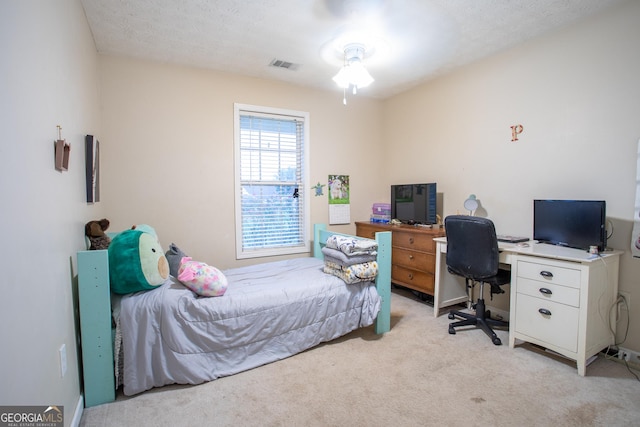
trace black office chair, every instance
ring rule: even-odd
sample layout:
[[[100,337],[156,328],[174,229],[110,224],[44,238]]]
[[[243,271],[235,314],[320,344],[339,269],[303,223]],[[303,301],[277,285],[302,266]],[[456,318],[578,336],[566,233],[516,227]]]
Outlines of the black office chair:
[[[508,322],[490,318],[490,312],[486,310],[483,294],[485,284],[491,285],[491,295],[505,292],[501,287],[510,282],[510,270],[499,269],[499,257],[498,244],[494,225],[492,221],[486,218],[458,215],[453,215],[445,218],[445,229],[447,241],[446,261],[449,272],[465,278],[467,289],[470,293],[476,282],[480,284],[479,297],[475,305],[475,314],[454,310],[449,313],[449,319],[459,318],[464,319],[449,324],[449,334],[456,334],[456,327],[474,326],[483,330],[492,340],[495,345],[501,345],[501,341],[491,327],[508,327]]]

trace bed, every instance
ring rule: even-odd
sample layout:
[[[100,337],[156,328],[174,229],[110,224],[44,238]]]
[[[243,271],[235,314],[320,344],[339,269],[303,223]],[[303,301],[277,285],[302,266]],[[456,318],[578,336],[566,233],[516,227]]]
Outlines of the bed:
[[[329,237],[338,235],[358,239],[362,238],[332,232],[321,224],[314,225],[313,256],[224,270],[230,285],[224,297],[199,298],[172,277],[157,289],[112,299],[109,283],[108,250],[78,251],[78,286],[85,407],[114,401],[117,381],[114,371],[114,348],[122,341],[123,354],[122,363],[115,363],[123,373],[123,390],[126,395],[133,395],[155,387],[171,384],[197,384],[250,369],[288,357],[346,334],[356,329],[374,324],[376,334],[382,334],[390,330],[390,304],[391,232],[376,233],[378,273],[374,282],[362,282],[347,284],[340,278],[323,272],[323,246]],[[122,340],[116,340],[116,324],[111,311],[119,312],[119,323]]]

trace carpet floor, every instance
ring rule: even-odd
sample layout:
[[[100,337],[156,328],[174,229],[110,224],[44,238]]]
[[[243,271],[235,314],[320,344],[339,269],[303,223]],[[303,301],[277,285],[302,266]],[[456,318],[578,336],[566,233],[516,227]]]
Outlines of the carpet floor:
[[[587,368],[586,377],[579,377],[574,362],[549,354],[527,343],[509,349],[507,331],[497,331],[504,344],[496,347],[481,330],[465,330],[449,336],[447,315],[433,318],[433,308],[405,290],[393,289],[391,331],[381,336],[375,335],[372,327],[367,327],[289,358],[232,376],[199,385],[174,385],[151,390],[132,397],[119,394],[115,402],[84,409],[81,426],[362,426],[605,426],[640,426],[640,381],[625,365],[600,355]]]

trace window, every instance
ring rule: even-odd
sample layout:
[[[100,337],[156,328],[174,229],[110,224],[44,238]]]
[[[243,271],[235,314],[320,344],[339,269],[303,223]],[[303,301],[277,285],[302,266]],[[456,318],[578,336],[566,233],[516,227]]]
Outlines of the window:
[[[308,132],[309,120],[308,113],[247,105],[234,104],[235,138],[235,170],[236,248],[237,258],[246,258],[309,252],[309,182],[307,174],[308,166]]]

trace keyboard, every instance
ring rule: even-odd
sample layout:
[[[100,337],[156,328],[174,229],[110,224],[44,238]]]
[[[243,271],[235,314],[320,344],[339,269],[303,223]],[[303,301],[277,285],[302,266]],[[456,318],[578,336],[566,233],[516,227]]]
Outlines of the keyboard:
[[[513,236],[507,235],[497,235],[497,240],[500,242],[513,243],[517,243],[529,241],[530,239],[526,237]]]

